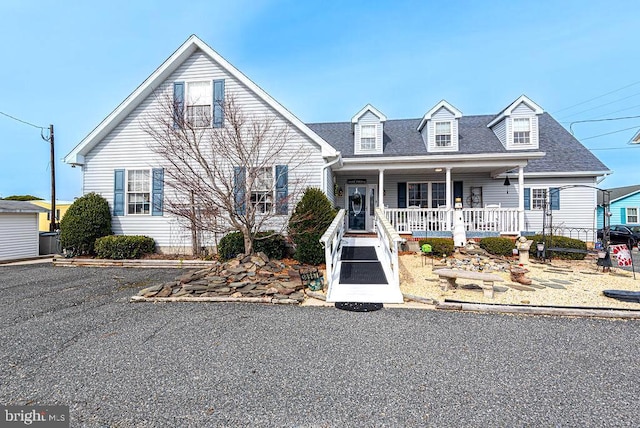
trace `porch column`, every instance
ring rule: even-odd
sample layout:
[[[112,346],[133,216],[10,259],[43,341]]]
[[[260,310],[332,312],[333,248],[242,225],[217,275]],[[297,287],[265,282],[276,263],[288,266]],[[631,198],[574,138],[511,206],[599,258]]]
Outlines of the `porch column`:
[[[451,168],[447,166],[446,171],[446,185],[445,183],[446,189],[446,230],[451,230],[452,218],[452,193],[451,172]]]
[[[518,185],[519,189],[518,194],[518,222],[519,232],[523,231],[525,227],[524,208],[524,172],[523,174],[524,167],[520,165],[518,172]]]
[[[378,195],[379,203],[379,207],[384,210],[384,169],[379,169],[379,180],[378,185],[379,197]]]

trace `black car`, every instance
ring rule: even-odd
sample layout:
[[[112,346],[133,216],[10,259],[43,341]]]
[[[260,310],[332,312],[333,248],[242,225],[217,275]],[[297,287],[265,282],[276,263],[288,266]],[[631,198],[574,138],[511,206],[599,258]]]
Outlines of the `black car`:
[[[640,241],[640,226],[616,225],[611,225],[610,228],[610,243],[615,244],[627,244],[629,248],[634,248],[632,247],[637,246]],[[597,235],[599,240],[603,238],[603,229],[599,229]]]

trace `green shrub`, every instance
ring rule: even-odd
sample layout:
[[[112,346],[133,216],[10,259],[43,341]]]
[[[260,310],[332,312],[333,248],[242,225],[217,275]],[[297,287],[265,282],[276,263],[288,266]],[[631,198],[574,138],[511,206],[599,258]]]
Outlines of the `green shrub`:
[[[453,239],[449,238],[424,238],[419,240],[419,246],[421,247],[425,244],[430,244],[432,248],[432,254],[437,257],[440,257],[444,255],[449,255],[453,254],[454,250],[454,244]]]
[[[303,196],[297,205],[289,221],[289,234],[295,245],[295,249],[294,258],[302,263],[316,265],[324,262],[324,250],[319,240],[324,233],[331,224],[336,215],[336,210],[332,207],[331,203],[323,192],[316,188],[307,188]]]
[[[508,238],[500,237],[488,237],[480,239],[479,244],[480,247],[485,250],[489,253],[495,255],[509,256],[513,255],[513,250],[515,247],[514,241]]]
[[[60,226],[60,239],[62,248],[72,255],[93,254],[95,241],[100,237],[107,236],[112,234],[111,223],[111,216],[108,203],[103,197],[95,193],[90,193],[79,198],[71,205],[61,221]]]
[[[145,254],[150,254],[155,252],[155,243],[154,239],[146,236],[111,235],[99,238],[95,242],[95,251],[98,258],[113,259],[137,259],[141,257]]]
[[[575,253],[571,252],[565,252],[555,251],[551,252],[547,251],[547,257],[569,260],[583,260],[586,256],[587,246],[585,242],[580,240],[561,236],[546,236],[545,248],[563,248],[574,249],[584,251]],[[536,243],[543,242],[543,235],[535,235],[526,237],[529,239],[534,241],[530,249],[530,255],[536,256],[537,250]]]
[[[254,241],[254,250],[257,252],[263,252],[271,259],[281,259],[285,252],[285,239],[281,234],[270,231],[258,233]],[[238,231],[229,233],[222,238],[218,244],[218,255],[223,260],[228,260],[233,258],[240,254],[245,254],[244,241],[242,233]]]

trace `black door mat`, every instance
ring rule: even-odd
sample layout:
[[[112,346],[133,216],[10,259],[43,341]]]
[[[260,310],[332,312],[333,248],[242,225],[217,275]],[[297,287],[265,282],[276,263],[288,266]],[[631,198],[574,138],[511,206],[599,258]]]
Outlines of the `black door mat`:
[[[377,255],[374,246],[344,246],[342,249],[341,260],[356,260],[360,261],[369,260],[377,260]]]
[[[385,274],[380,262],[349,262],[343,261],[341,267],[339,284],[388,284]]]
[[[338,309],[356,312],[370,312],[379,310],[383,308],[383,303],[373,303],[351,302],[336,302],[334,306]]]

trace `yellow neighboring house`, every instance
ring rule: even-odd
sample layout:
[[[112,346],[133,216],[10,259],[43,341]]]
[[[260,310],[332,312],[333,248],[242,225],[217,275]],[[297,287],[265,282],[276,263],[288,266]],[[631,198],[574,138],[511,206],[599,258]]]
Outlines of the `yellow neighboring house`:
[[[35,200],[30,202],[36,205],[44,208],[49,211],[43,213],[39,213],[39,232],[48,232],[50,225],[50,218],[51,202],[44,200]],[[66,212],[73,202],[65,201],[56,201],[56,221],[58,224]]]

